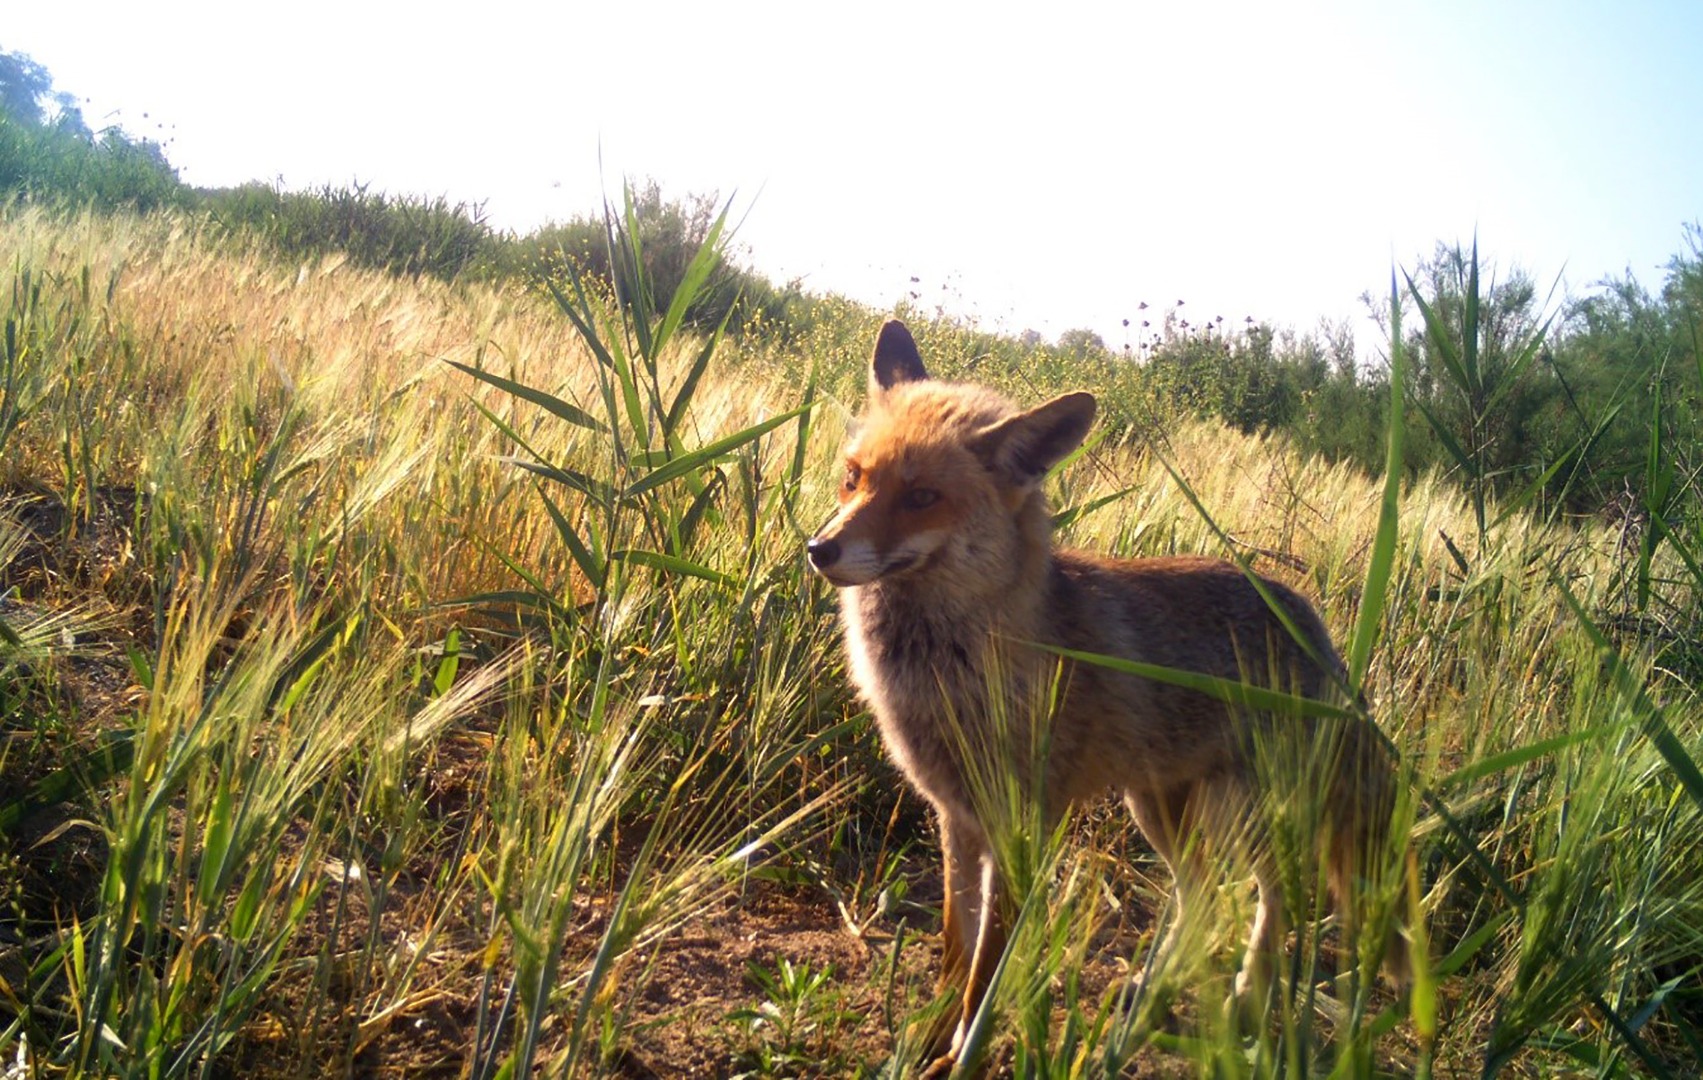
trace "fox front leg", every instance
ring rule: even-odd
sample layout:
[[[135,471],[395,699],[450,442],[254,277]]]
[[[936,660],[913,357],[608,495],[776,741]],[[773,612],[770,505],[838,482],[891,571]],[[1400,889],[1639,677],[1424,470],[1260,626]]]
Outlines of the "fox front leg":
[[[983,895],[982,866],[988,855],[979,827],[970,822],[956,821],[942,813],[940,823],[944,877],[942,913],[942,958],[939,983],[940,989],[965,987],[968,983],[982,917]]]
[[[994,862],[982,828],[974,820],[941,813],[940,825],[944,864],[942,956],[939,985],[942,990],[955,990],[959,996],[958,1007],[943,1017],[930,1040],[932,1060],[922,1076],[942,1077],[951,1073],[1004,945],[1004,925]]]
[[[987,994],[995,970],[1004,952],[1007,934],[1001,883],[991,852],[984,851],[979,867],[978,914],[958,1020],[945,1057],[934,1065],[939,1066],[943,1061],[949,1065],[962,1059],[971,1028]]]

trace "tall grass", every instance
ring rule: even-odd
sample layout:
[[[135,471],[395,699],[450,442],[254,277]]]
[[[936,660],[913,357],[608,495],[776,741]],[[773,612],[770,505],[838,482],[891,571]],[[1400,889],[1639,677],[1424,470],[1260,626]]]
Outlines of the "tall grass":
[[[697,333],[670,303],[564,279],[555,293],[390,277],[336,257],[292,262],[182,217],[105,217],[12,206],[0,217],[7,327],[0,396],[0,622],[0,843],[19,884],[0,890],[0,1058],[28,1075],[363,1072],[449,1065],[477,1075],[611,1073],[666,1029],[644,998],[678,929],[779,879],[796,905],[853,905],[888,983],[879,1049],[847,1042],[831,1057],[848,1071],[904,1075],[919,1050],[905,1002],[928,1002],[916,931],[932,929],[928,836],[898,796],[842,674],[830,592],[804,571],[800,544],[832,504],[833,457],[856,405],[876,314],[837,307],[801,337]],[[998,384],[1023,400],[1088,385],[1120,422],[1052,482],[1068,542],[1121,553],[1230,552],[1316,596],[1411,783],[1413,871],[1393,861],[1367,919],[1422,913],[1431,982],[1400,999],[1374,987],[1365,948],[1332,965],[1338,932],[1299,936],[1268,1017],[1245,1028],[1225,1008],[1250,897],[1233,881],[1180,923],[1168,912],[1168,877],[1115,815],[1091,809],[1058,833],[1015,828],[1016,931],[977,1041],[989,1061],[1027,1076],[1207,1071],[1227,1075],[1587,1071],[1601,1076],[1695,1072],[1703,869],[1695,772],[1702,712],[1682,657],[1699,586],[1695,478],[1674,467],[1648,538],[1627,549],[1608,526],[1532,518],[1431,473],[1373,483],[1353,469],[1301,458],[1288,442],[1175,419],[1133,373],[1108,359],[1035,358],[940,322],[916,328],[939,371]],[[97,833],[98,873],[30,869]],[[1299,852],[1311,818],[1301,798],[1265,811],[1292,821]],[[1297,909],[1315,903],[1316,872],[1290,867]],[[1684,458],[1655,440],[1652,473]],[[842,988],[795,978],[802,999]],[[750,1032],[728,1008],[730,1045]]]
[[[485,599],[515,600],[540,612],[567,686],[589,684],[589,695],[566,695],[563,738],[573,767],[564,792],[516,793],[521,818],[536,818],[540,832],[506,850],[504,863],[541,851],[546,858],[493,890],[493,903],[515,937],[517,970],[491,1023],[493,1046],[516,999],[521,1011],[513,1052],[476,1063],[475,1073],[529,1071],[547,1018],[561,1017],[570,1033],[564,1069],[613,1054],[612,1031],[595,1029],[625,959],[678,925],[739,878],[752,854],[841,795],[833,784],[795,808],[776,795],[793,760],[819,740],[805,731],[797,691],[811,652],[776,642],[760,657],[752,647],[786,576],[799,580],[798,556],[763,549],[758,538],[786,531],[783,510],[799,485],[806,439],[802,425],[777,481],[765,478],[776,456],[760,443],[765,435],[809,413],[810,390],[801,406],[699,445],[691,445],[694,397],[720,342],[720,330],[691,345],[686,369],[671,381],[665,372],[686,312],[718,262],[724,211],[664,311],[649,290],[629,195],[623,229],[609,223],[610,260],[622,262],[636,291],[605,305],[576,273],[553,297],[593,359],[598,416],[553,394],[464,363],[456,368],[603,442],[587,457],[542,451],[489,407],[479,411],[523,453],[509,460],[535,477],[536,492],[578,576],[566,582],[541,579],[517,567],[530,590]],[[639,815],[645,839],[627,866],[599,942],[567,1007],[554,1003],[566,933],[594,852],[623,812]],[[749,686],[739,716],[701,716],[689,703],[708,687]],[[635,646],[668,659],[674,671],[634,671],[621,653]],[[632,681],[644,704],[615,704],[610,688],[619,680]],[[669,719],[697,730],[683,740],[662,727]],[[564,492],[582,501],[574,518],[557,503]]]

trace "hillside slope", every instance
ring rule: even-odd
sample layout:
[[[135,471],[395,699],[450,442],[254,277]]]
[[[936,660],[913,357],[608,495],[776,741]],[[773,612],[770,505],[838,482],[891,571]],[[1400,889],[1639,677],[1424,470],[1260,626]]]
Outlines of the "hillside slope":
[[[10,272],[0,450],[0,952],[0,1054],[48,1074],[215,1071],[488,1074],[500,1065],[636,1075],[875,1071],[928,1000],[939,885],[926,816],[886,764],[844,680],[832,590],[805,571],[801,542],[828,514],[877,316],[866,311],[793,346],[757,336],[725,342],[693,386],[705,340],[680,336],[658,357],[653,387],[636,336],[611,368],[547,296],[394,277],[329,261],[288,266],[173,217],[62,216],[11,206],[0,212],[0,251]],[[1158,1076],[1208,1070],[1229,1059],[1418,1068],[1616,1060],[1681,1075],[1698,1067],[1696,972],[1703,959],[1703,809],[1677,764],[1703,752],[1695,647],[1652,613],[1696,606],[1695,579],[1657,560],[1655,607],[1637,603],[1636,538],[1620,528],[1509,517],[1480,544],[1468,502],[1441,477],[1408,483],[1368,686],[1378,721],[1408,764],[1415,892],[1430,924],[1437,998],[1393,1000],[1341,965],[1337,1007],[1290,998],[1246,1045],[1217,1009],[1249,898],[1234,887],[1186,932],[1202,936],[1128,998],[1117,990],[1166,931],[1165,871],[1111,808],[1084,813],[1062,847],[1044,845],[1048,934],[1019,939],[1000,1032],[1003,1061],[1098,1062]],[[1124,554],[1235,553],[1314,596],[1340,640],[1354,632],[1379,524],[1382,481],[1126,397],[1100,369],[992,370],[968,333],[937,324],[919,333],[938,374],[994,381],[1027,400],[1080,379],[1117,431],[1055,482],[1069,542]],[[619,339],[619,316],[594,296],[584,306],[604,346]],[[542,406],[456,368],[454,361],[549,394]],[[1406,910],[1406,881],[1390,881],[1380,903]],[[698,461],[691,450],[743,433],[739,444]]]

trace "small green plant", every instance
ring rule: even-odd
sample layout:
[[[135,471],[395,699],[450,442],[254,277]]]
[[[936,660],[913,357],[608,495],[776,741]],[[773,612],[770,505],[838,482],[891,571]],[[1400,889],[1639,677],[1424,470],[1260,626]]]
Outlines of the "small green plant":
[[[721,343],[723,326],[702,341],[671,391],[666,384],[672,346],[692,303],[717,266],[727,210],[716,219],[663,312],[654,306],[656,292],[648,276],[630,192],[621,229],[610,212],[606,242],[631,292],[617,296],[614,315],[599,300],[594,286],[570,266],[568,290],[551,284],[552,295],[597,362],[598,416],[557,395],[464,363],[451,362],[473,377],[544,410],[558,421],[591,433],[603,442],[592,461],[602,477],[536,452],[517,428],[486,408],[481,410],[522,451],[512,460],[538,478],[537,489],[561,540],[595,597],[592,615],[620,595],[622,575],[631,567],[646,567],[672,576],[700,579],[724,588],[740,588],[740,577],[696,559],[698,529],[728,493],[729,475],[717,466],[740,454],[747,473],[757,465],[748,448],[767,433],[810,412],[815,390],[808,386],[800,406],[698,447],[688,445],[693,398]],[[801,420],[795,453],[784,482],[795,490],[800,478],[809,425]],[[564,490],[585,500],[586,509],[577,526],[550,492]],[[556,615],[574,615],[557,601],[564,588],[539,588],[536,601]],[[754,526],[761,509],[748,487],[743,513]]]
[[[746,966],[747,980],[763,995],[760,1003],[729,1012],[728,1019],[740,1028],[747,1046],[735,1058],[740,1077],[805,1076],[837,1071],[832,1046],[839,1029],[855,1016],[842,1005],[831,964],[816,968],[807,962],[796,964],[781,956],[771,969],[753,961]]]

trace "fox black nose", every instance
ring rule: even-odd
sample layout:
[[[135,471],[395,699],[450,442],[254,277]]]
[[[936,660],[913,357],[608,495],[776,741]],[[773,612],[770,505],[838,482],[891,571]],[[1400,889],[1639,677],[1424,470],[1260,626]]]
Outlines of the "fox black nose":
[[[833,566],[839,559],[842,552],[837,540],[813,538],[807,542],[808,557],[813,566],[821,571]]]

